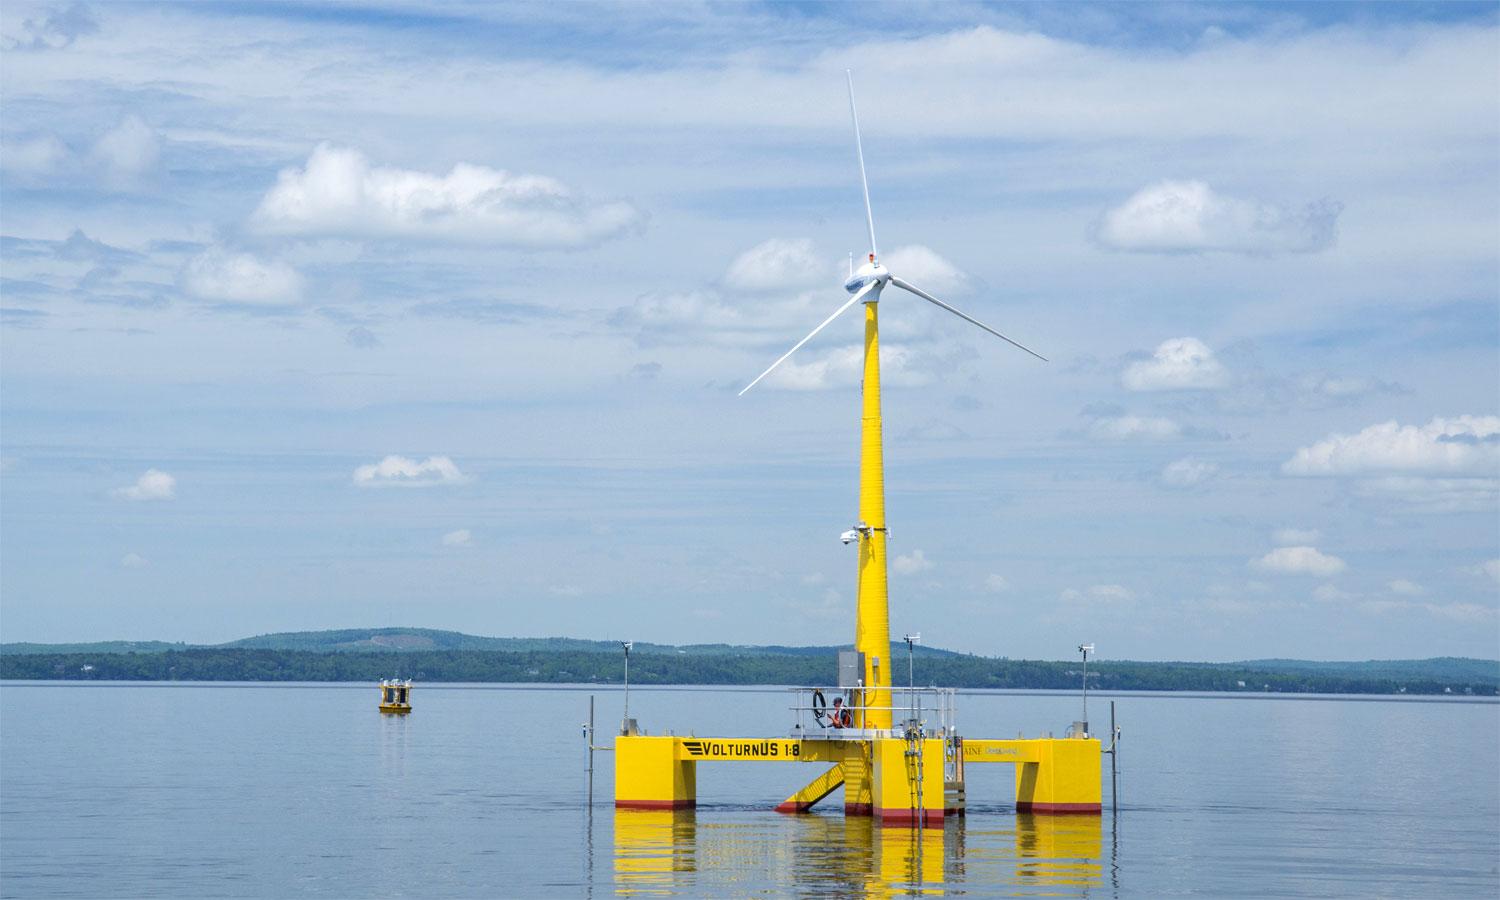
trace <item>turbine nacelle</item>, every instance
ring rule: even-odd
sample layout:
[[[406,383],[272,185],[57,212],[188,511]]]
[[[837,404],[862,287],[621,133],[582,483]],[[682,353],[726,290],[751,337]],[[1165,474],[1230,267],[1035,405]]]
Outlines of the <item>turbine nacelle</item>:
[[[878,302],[880,289],[889,281],[890,273],[883,265],[875,261],[872,253],[871,260],[858,268],[844,283],[845,291],[851,294],[856,294],[872,283],[878,284],[865,298],[864,302],[869,303]]]

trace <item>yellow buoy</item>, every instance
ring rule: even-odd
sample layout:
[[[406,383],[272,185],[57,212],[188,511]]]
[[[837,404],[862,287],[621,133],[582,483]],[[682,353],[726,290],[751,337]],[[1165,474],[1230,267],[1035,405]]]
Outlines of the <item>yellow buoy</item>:
[[[381,695],[379,709],[381,713],[402,715],[410,713],[412,709],[410,701],[411,680],[401,681],[392,679],[381,681],[380,685]]]

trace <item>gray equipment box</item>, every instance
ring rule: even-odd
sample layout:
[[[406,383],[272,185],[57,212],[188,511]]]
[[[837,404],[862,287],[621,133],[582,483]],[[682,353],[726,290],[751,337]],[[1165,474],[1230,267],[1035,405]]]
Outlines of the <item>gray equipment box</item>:
[[[864,655],[856,651],[842,651],[838,652],[838,678],[837,687],[842,688],[857,688],[862,686],[864,670]]]

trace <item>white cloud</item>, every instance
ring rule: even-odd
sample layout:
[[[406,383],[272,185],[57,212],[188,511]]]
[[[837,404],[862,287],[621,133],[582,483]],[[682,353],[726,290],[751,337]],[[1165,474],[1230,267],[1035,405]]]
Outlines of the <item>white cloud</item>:
[[[70,46],[77,38],[98,33],[100,29],[98,22],[88,5],[82,2],[73,2],[66,5],[56,4],[48,9],[45,18],[39,19],[26,18],[21,22],[21,29],[27,39],[9,38],[4,42],[6,50],[56,50]]]
[[[955,265],[925,245],[914,244],[901,246],[887,252],[880,260],[892,273],[921,289],[945,299],[944,294],[963,291],[968,288],[968,277]]]
[[[444,176],[420,171],[373,166],[361,152],[324,143],[315,148],[304,167],[284,169],[252,215],[252,225],[265,232],[277,234],[423,238],[544,248],[584,247],[618,236],[640,224],[643,216],[627,202],[594,202],[574,195],[564,184],[544,176],[518,174],[460,162]]]
[[[157,167],[161,150],[159,134],[136,115],[127,115],[102,135],[84,152],[77,151],[54,134],[47,133],[5,142],[0,161],[7,173],[28,182],[65,179],[71,184],[98,184],[108,188],[123,189],[133,186]]]
[[[1062,591],[1059,596],[1063,602],[1076,603],[1087,601],[1106,604],[1113,603],[1125,603],[1134,599],[1134,593],[1127,588],[1118,584],[1101,584],[1091,586],[1084,590],[1070,588]]]
[[[755,350],[754,361],[775,359],[792,341],[840,306],[838,286],[842,273],[820,263],[810,242],[772,239],[739,255],[716,288],[640,294],[629,306],[616,307],[608,316],[608,325],[630,332],[641,346],[684,344],[700,348],[704,344]],[[859,384],[863,359],[861,344],[836,342],[859,333],[859,316],[852,311],[769,375],[763,385],[774,389],[816,391]],[[885,324],[881,349],[882,379],[892,386],[923,386],[951,373],[973,352],[966,347],[932,340],[929,321],[901,316]],[[963,278],[956,268],[925,248],[904,247],[897,251],[933,290],[949,291]],[[745,297],[745,292],[759,293],[755,298]]]
[[[1500,618],[1500,610],[1474,603],[1459,602],[1443,604],[1427,603],[1422,606],[1430,613],[1436,616],[1464,623],[1488,623]]]
[[[862,377],[863,365],[863,348],[857,344],[836,348],[800,361],[795,356],[782,363],[759,385],[776,389],[800,391],[818,391],[858,385]],[[882,343],[879,352],[882,387],[912,387],[932,384],[946,364],[951,366],[951,359],[933,351],[930,345],[920,348],[897,344]]]
[[[1321,536],[1321,531],[1314,529],[1282,528],[1274,532],[1272,536],[1272,542],[1278,546],[1309,545],[1317,541]]]
[[[653,343],[664,342],[675,336],[696,342],[711,334],[722,343],[729,337],[740,337],[739,343],[746,342],[742,336],[747,332],[758,332],[766,324],[747,315],[765,312],[765,305],[751,305],[747,310],[728,303],[716,293],[705,291],[687,291],[672,293],[651,293],[640,296],[629,306],[617,308],[609,318],[612,325],[640,330],[642,337]]]
[[[1336,602],[1354,599],[1355,595],[1329,584],[1323,584],[1314,589],[1313,596],[1318,600],[1325,602]]]
[[[165,472],[152,468],[141,475],[134,484],[112,490],[113,496],[134,501],[167,500],[174,498],[176,481],[173,476]]]
[[[1441,474],[1494,471],[1500,464],[1500,417],[1463,415],[1455,418],[1435,418],[1423,426],[1401,426],[1394,420],[1368,427],[1353,435],[1333,434],[1324,440],[1298,450],[1281,468],[1284,473],[1292,475],[1339,475],[1387,472],[1419,472]]]
[[[1217,194],[1203,181],[1163,181],[1143,188],[1119,206],[1106,212],[1097,227],[1097,240],[1114,249],[1139,252],[1185,252],[1222,251],[1246,253],[1315,252],[1331,246],[1336,236],[1336,222],[1342,208],[1338,203],[1324,200],[1296,209]]]
[[[360,487],[387,487],[391,486],[418,487],[459,484],[465,482],[466,478],[448,456],[431,456],[421,462],[398,455],[389,455],[377,463],[359,466],[353,473],[353,482]]]
[[[1375,614],[1424,611],[1432,616],[1466,624],[1489,624],[1500,618],[1500,609],[1471,602],[1456,602],[1442,603],[1424,602],[1420,603],[1402,599],[1370,599],[1359,602],[1359,608],[1364,612]]]
[[[858,384],[863,362],[862,348],[853,345],[828,350],[799,360],[795,355],[781,363],[760,385],[771,389],[802,391],[819,391]],[[893,349],[883,344],[880,348],[882,379],[885,375],[887,361],[891,359]]]
[[[1163,484],[1172,487],[1189,487],[1197,485],[1214,477],[1220,468],[1215,464],[1190,458],[1183,458],[1170,463],[1164,468],[1160,476]]]
[[[999,574],[992,573],[988,575],[985,581],[985,589],[990,592],[995,593],[1001,593],[1009,591],[1012,587],[1008,579]]]
[[[1089,430],[1090,435],[1096,439],[1113,440],[1167,440],[1180,436],[1182,428],[1175,422],[1164,417],[1145,417],[1133,415],[1100,418],[1091,423]]]
[[[142,177],[155,167],[160,155],[160,143],[157,133],[136,115],[129,115],[98,139],[91,152],[91,158],[107,180],[119,183],[129,183]]]
[[[1133,391],[1153,391],[1220,388],[1227,384],[1228,373],[1209,347],[1195,337],[1183,337],[1165,340],[1155,350],[1152,359],[1135,362],[1125,369],[1122,380],[1125,387]]]
[[[120,561],[121,568],[143,568],[149,565],[149,561],[145,558],[133,552],[125,554]]]
[[[755,292],[824,287],[834,288],[842,280],[844,267],[835,268],[818,256],[811,240],[770,239],[740,254],[730,265],[724,277],[725,286],[732,289]],[[925,245],[913,244],[897,247],[882,255],[881,262],[893,272],[921,288],[937,295],[965,290],[969,278],[955,265]],[[855,266],[863,261],[854,259]]]
[[[833,269],[815,255],[812,241],[805,239],[791,240],[774,238],[763,242],[739,255],[730,265],[724,277],[725,286],[738,290],[760,292],[809,287],[825,281],[831,284],[835,281]]]
[[[619,46],[586,65],[566,55],[554,60],[497,54],[449,67],[395,54],[328,67],[328,40],[315,29],[271,29],[265,39],[281,39],[274,71],[263,56],[231,57],[237,33],[214,17],[170,32],[179,42],[145,58],[106,60],[131,83],[169,83],[197,76],[200,93],[229,97],[253,73],[278,107],[299,111],[306,95],[340,105],[319,108],[323,122],[383,115],[392,121],[484,117],[518,133],[578,128],[581,120],[645,130],[679,141],[682,130],[705,134],[720,146],[731,127],[765,133],[779,145],[788,128],[828,127],[828,98],[809,94],[860,62],[879,57],[884,64],[862,69],[862,89],[900,120],[873,118],[867,127],[943,137],[1003,135],[1025,140],[1115,140],[1126,146],[1229,139],[1231,154],[1249,141],[1262,153],[1289,151],[1308,141],[1330,153],[1342,147],[1411,142],[1485,133],[1484,116],[1493,110],[1493,91],[1458,81],[1442,102],[1434,102],[1430,87],[1454,78],[1455,72],[1485,72],[1493,57],[1493,31],[1484,23],[1424,23],[1394,47],[1387,26],[1264,27],[1249,16],[1236,38],[1164,54],[1158,41],[1122,46],[1106,38],[1090,42],[1047,37],[1022,23],[1015,29],[931,25],[931,33],[894,35],[874,21],[849,31],[837,49],[796,60],[760,50],[806,25],[735,16],[702,22],[709,29],[734,27],[743,51],[732,63],[688,53],[671,68],[613,65]],[[653,58],[683,32],[652,21],[615,19],[594,13],[590,24],[619,30],[620,43],[640,45],[627,59]],[[161,16],[114,14],[111,28],[158,29]],[[700,165],[720,164],[727,155],[711,142]],[[82,59],[72,64],[93,76],[106,62]],[[429,145],[450,136],[430,129],[418,134]],[[1338,159],[1345,170],[1372,162],[1352,156]],[[986,89],[1001,79],[1027,89],[1016,91]],[[258,130],[240,140],[271,141]],[[218,55],[208,67],[202,47]],[[1369,75],[1379,65],[1389,79]],[[631,158],[635,168],[655,161]],[[1364,102],[1347,102],[1360,89]]]
[[[441,539],[441,543],[445,546],[462,547],[468,547],[472,546],[472,534],[470,530],[466,529],[459,529],[444,534]]]
[[[1419,596],[1426,592],[1422,586],[1407,579],[1398,578],[1388,583],[1388,588],[1394,593],[1405,596]]]
[[[1310,546],[1292,546],[1278,548],[1260,558],[1251,561],[1251,565],[1262,570],[1283,574],[1305,574],[1320,577],[1328,577],[1338,574],[1346,569],[1346,563],[1338,557],[1323,553]]]
[[[1401,475],[1367,479],[1358,482],[1356,490],[1359,495],[1385,500],[1393,500],[1410,505],[1415,510],[1432,513],[1467,512],[1490,512],[1500,506],[1500,478],[1467,477],[1459,478],[1441,478]]]
[[[32,138],[5,142],[0,157],[0,163],[7,173],[29,179],[41,179],[59,172],[72,165],[73,161],[72,151],[56,136],[48,134]]]
[[[1341,401],[1380,391],[1389,392],[1401,390],[1398,385],[1359,377],[1316,374],[1300,378],[1299,386],[1307,396],[1332,401]]]
[[[835,588],[829,587],[824,589],[818,598],[796,603],[796,614],[804,618],[840,622],[846,622],[851,610],[841,594]]]
[[[205,301],[268,307],[294,305],[301,299],[304,283],[300,274],[287,263],[277,260],[266,261],[248,252],[236,252],[220,246],[213,246],[188,261],[179,276],[179,285],[186,294]]]
[[[925,557],[924,552],[920,549],[915,549],[909,554],[895,556],[892,562],[892,568],[897,574],[909,575],[933,569],[933,563]]]

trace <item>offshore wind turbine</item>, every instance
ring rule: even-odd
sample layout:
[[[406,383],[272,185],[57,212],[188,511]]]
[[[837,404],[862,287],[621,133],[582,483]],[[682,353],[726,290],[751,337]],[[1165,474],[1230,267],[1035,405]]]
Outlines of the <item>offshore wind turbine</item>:
[[[859,542],[855,650],[863,654],[864,666],[857,727],[888,730],[892,725],[890,648],[882,433],[879,376],[878,305],[882,290],[889,284],[936,305],[1045,362],[1045,357],[892,273],[879,260],[851,72],[846,70],[851,117],[853,122],[870,245],[867,261],[852,272],[843,285],[851,297],[740,392],[741,396],[855,304],[863,303],[865,310],[862,398],[859,517],[856,527],[842,535],[845,543]]]

